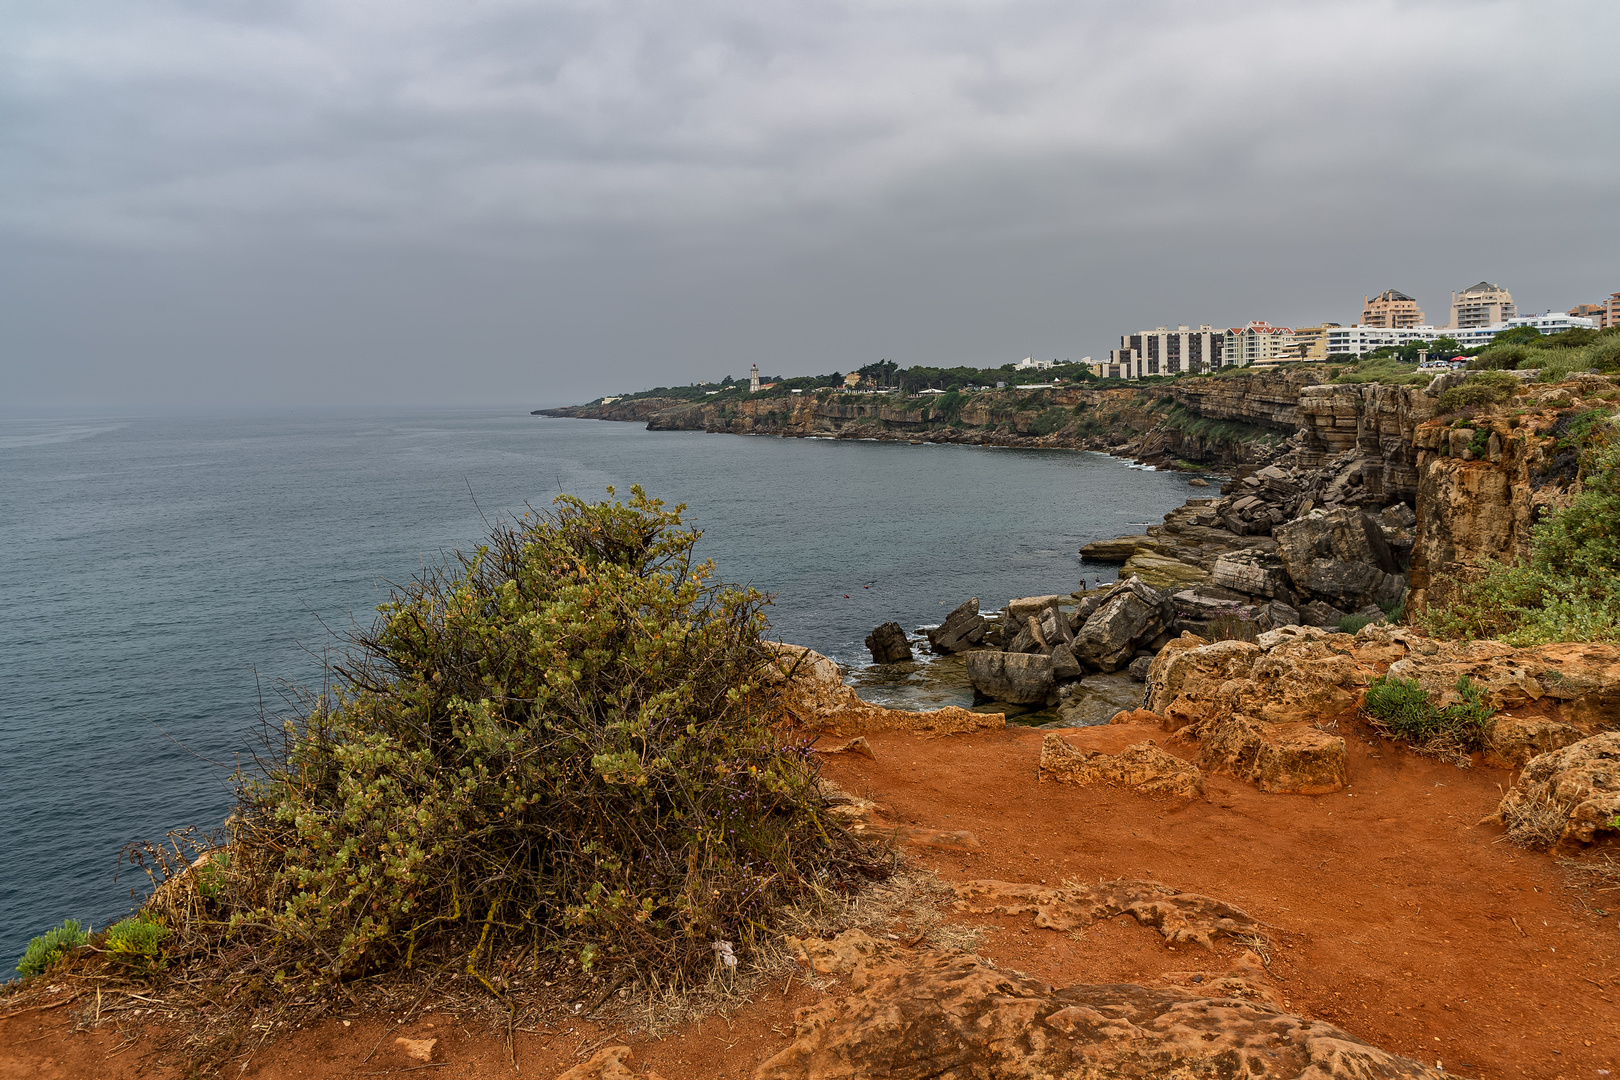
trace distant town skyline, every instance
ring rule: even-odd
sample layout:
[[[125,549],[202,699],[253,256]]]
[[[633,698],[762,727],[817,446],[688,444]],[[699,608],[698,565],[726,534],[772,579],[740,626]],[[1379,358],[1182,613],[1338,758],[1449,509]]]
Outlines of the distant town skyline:
[[[748,372],[848,370],[878,359],[946,366],[1105,355],[1122,333],[1158,326],[1353,323],[1362,297],[1397,288],[1437,321],[1450,294],[1482,279],[1509,287],[1522,313],[1602,302],[1620,283],[1620,228],[1611,179],[1620,173],[1620,67],[1611,60],[1620,7],[1599,1],[1114,4],[749,5],[725,0],[577,8],[509,0],[472,5],[324,3],[198,5],[177,0],[21,1],[0,12],[0,91],[7,117],[0,204],[0,410],[565,403],[616,391]]]

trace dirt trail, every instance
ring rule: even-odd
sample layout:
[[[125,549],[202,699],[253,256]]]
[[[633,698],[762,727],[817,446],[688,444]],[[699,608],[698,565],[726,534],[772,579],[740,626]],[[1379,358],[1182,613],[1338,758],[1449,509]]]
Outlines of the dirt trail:
[[[926,740],[893,733],[869,736],[877,760],[847,754],[826,759],[825,774],[848,791],[876,802],[889,823],[945,834],[938,843],[910,845],[919,862],[950,882],[980,879],[1056,884],[1065,879],[1143,878],[1229,901],[1267,925],[1269,986],[1289,1010],[1326,1020],[1374,1044],[1465,1076],[1610,1080],[1620,1064],[1620,898],[1572,890],[1554,860],[1502,843],[1500,826],[1477,824],[1493,809],[1510,774],[1488,769],[1458,770],[1349,733],[1351,787],[1322,796],[1267,795],[1233,779],[1209,777],[1203,799],[1157,801],[1118,791],[1036,783],[1041,731],[1009,731]],[[345,1077],[419,1069],[436,1078],[513,1076],[504,1039],[478,1022],[437,1014],[396,1025],[387,1017],[325,1022],[262,1047],[243,1076],[273,1078]],[[622,1040],[635,1048],[634,1073],[650,1068],[669,1080],[748,1076],[757,1063],[788,1045],[794,1011],[821,996],[798,981],[764,994],[729,1020],[719,1017],[653,1042],[583,1021],[554,1032],[516,1034],[512,1050],[521,1075],[551,1080],[601,1046]],[[963,915],[985,928],[980,954],[1054,984],[1184,981],[1186,971],[1221,970],[1237,962],[1242,945],[1170,945],[1154,930],[1121,917],[1069,934],[1036,928],[1029,916]],[[179,1075],[150,1061],[150,1038],[122,1045],[123,1036],[108,1030],[72,1035],[74,1007],[0,1020],[0,1077],[95,1078]],[[1075,744],[1110,751],[1155,733],[1131,726],[1066,732]],[[428,1069],[392,1040],[437,1038]]]

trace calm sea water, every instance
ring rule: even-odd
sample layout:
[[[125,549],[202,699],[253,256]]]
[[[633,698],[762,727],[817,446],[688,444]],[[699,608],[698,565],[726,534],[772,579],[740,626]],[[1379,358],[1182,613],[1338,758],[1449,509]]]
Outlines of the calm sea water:
[[[482,516],[543,505],[560,490],[589,497],[639,481],[653,496],[688,504],[687,521],[706,530],[698,551],[717,562],[723,577],[775,592],[774,632],[855,665],[868,662],[861,641],[874,625],[894,618],[908,628],[931,622],[971,594],[996,607],[1015,596],[1075,589],[1082,575],[1077,547],[1154,521],[1189,494],[1184,480],[1096,454],[646,432],[636,425],[549,419],[491,411],[344,416],[300,414],[222,419],[0,420],[0,545],[7,567],[0,586],[0,979],[31,936],[67,916],[100,926],[126,913],[145,879],[113,876],[121,846],[182,826],[217,824],[229,810],[228,766],[253,749],[261,701],[275,709],[278,679],[318,686],[321,657],[352,619],[366,624],[388,584],[481,537]]]

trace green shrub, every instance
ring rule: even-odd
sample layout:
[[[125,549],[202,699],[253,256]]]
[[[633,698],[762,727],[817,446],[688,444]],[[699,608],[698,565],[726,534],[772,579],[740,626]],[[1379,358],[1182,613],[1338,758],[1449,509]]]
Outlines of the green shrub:
[[[498,523],[484,545],[397,588],[370,629],[355,634],[353,654],[332,667],[333,688],[290,721],[263,778],[242,778],[230,830],[231,858],[215,908],[231,918],[231,931],[278,958],[279,972],[317,984],[411,963],[425,944],[464,951],[470,975],[503,950],[523,948],[655,971],[707,971],[714,965],[713,941],[730,941],[741,954],[769,935],[782,905],[848,878],[850,842],[828,818],[806,747],[782,742],[773,726],[781,716],[779,652],[764,640],[763,595],[713,582],[713,565],[691,561],[698,534],[636,487],[628,503],[591,504],[561,495],[551,513]]]
[[[1339,620],[1337,624],[1337,632],[1345,634],[1354,634],[1375,621],[1372,617],[1360,615],[1347,615]]]
[[[1463,674],[1453,686],[1459,701],[1443,708],[1432,706],[1417,680],[1378,676],[1372,681],[1365,698],[1364,709],[1391,736],[1407,740],[1417,749],[1441,753],[1468,753],[1482,748],[1488,719],[1493,713],[1483,702],[1483,689]]]
[[[1438,403],[1438,411],[1443,414],[1456,412],[1464,408],[1496,405],[1511,398],[1520,385],[1519,378],[1504,371],[1484,370],[1471,375],[1464,383],[1448,389],[1441,394]]]
[[[120,921],[108,929],[103,947],[112,959],[126,967],[138,971],[150,971],[162,966],[163,958],[161,944],[171,933],[170,929],[144,913]]]
[[[64,958],[70,951],[87,943],[90,935],[81,929],[77,920],[67,919],[59,926],[30,941],[15,969],[26,978],[43,973]]]
[[[1040,436],[1050,435],[1062,429],[1068,421],[1069,415],[1066,410],[1056,407],[1044,409],[1032,422],[1032,430],[1035,435]]]

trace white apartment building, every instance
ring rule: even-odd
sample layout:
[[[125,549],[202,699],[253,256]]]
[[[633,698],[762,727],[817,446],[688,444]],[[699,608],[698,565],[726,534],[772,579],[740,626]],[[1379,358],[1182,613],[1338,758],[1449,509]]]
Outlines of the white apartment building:
[[[1112,350],[1108,363],[1092,365],[1093,371],[1101,376],[1135,379],[1147,376],[1206,373],[1223,366],[1223,333],[1206,323],[1195,328],[1184,324],[1173,329],[1165,326],[1121,336],[1121,348]]]
[[[1055,361],[1041,360],[1036,360],[1030,357],[1027,357],[1013,366],[1019,371],[1036,370],[1046,370],[1052,368]]]

